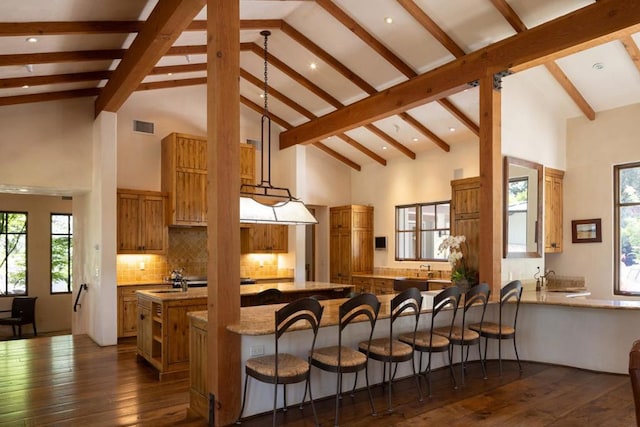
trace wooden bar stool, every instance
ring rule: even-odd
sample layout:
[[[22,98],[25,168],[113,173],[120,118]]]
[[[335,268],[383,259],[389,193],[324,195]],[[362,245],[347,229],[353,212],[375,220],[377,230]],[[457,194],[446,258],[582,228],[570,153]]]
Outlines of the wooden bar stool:
[[[274,384],[273,405],[273,426],[276,427],[277,384],[283,384],[284,400],[284,410],[286,410],[286,385],[306,380],[305,387],[305,394],[307,385],[315,422],[318,426],[318,420],[311,392],[309,359],[304,359],[295,355],[286,353],[280,353],[278,343],[283,334],[294,324],[301,321],[308,322],[313,332],[310,347],[310,355],[314,350],[317,334],[324,307],[316,300],[311,298],[301,298],[286,305],[275,312],[275,354],[262,356],[248,359],[245,368],[245,377],[242,408],[236,424],[240,424],[246,401],[248,378],[252,377],[262,382]]]

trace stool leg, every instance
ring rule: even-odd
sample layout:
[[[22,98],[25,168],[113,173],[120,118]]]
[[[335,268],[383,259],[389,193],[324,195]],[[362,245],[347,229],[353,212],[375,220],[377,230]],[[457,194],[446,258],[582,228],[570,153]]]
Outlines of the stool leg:
[[[248,375],[245,375],[244,389],[243,396],[242,404],[240,413],[238,418],[236,422],[236,424],[241,424],[241,420],[244,409],[245,408],[246,396],[247,389]]]
[[[522,368],[518,354],[516,344],[516,337],[514,333],[513,339],[514,349],[517,360],[519,367],[520,372],[522,372]]]

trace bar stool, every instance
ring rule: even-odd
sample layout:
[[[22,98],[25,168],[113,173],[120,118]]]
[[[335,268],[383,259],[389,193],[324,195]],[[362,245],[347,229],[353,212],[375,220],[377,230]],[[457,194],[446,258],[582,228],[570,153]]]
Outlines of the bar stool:
[[[434,297],[431,316],[431,324],[429,330],[423,330],[413,334],[404,334],[400,335],[399,340],[412,346],[414,350],[420,352],[419,367],[419,372],[426,376],[428,385],[429,397],[431,397],[431,369],[432,353],[448,351],[448,355],[450,372],[454,382],[454,387],[458,388],[451,363],[452,361],[450,345],[450,336],[443,336],[435,334],[434,328],[436,316],[447,306],[451,306],[453,311],[450,329],[452,328],[455,321],[460,295],[459,287],[453,286],[441,291]],[[424,353],[428,353],[428,363],[424,371],[422,371],[422,360]]]
[[[274,384],[273,407],[273,426],[276,427],[277,384],[283,384],[284,400],[284,410],[286,410],[286,385],[306,380],[305,387],[305,395],[307,385],[315,422],[318,426],[318,420],[311,392],[310,375],[310,366],[309,361],[288,353],[280,353],[278,344],[281,337],[293,324],[302,321],[308,322],[313,332],[309,353],[313,353],[320,321],[324,308],[317,300],[310,298],[301,298],[286,305],[275,312],[275,354],[262,356],[248,359],[245,366],[245,377],[242,408],[236,424],[240,424],[246,401],[248,378],[252,377],[262,382]]]
[[[472,324],[468,328],[479,333],[481,337],[485,338],[484,360],[486,365],[487,346],[489,338],[498,339],[499,366],[500,376],[502,376],[501,349],[501,344],[502,340],[509,339],[513,340],[514,349],[520,372],[522,368],[519,358],[516,343],[516,328],[518,313],[522,292],[522,283],[518,280],[514,280],[503,287],[500,292],[499,315],[499,323],[485,322],[481,324]],[[512,299],[515,299],[515,309],[512,323],[508,324],[505,320],[504,308],[507,302]]]
[[[357,381],[358,372],[366,368],[368,360],[368,352],[363,352],[342,345],[343,331],[356,319],[361,320],[365,319],[369,324],[369,335],[367,343],[371,342],[380,307],[380,303],[375,295],[368,293],[353,296],[339,307],[338,345],[334,346],[315,349],[311,354],[311,364],[319,369],[337,374],[335,413],[334,427],[339,425],[339,402],[342,393],[343,373],[355,373],[354,385],[351,395],[353,397]],[[368,375],[366,375],[366,382],[371,407],[372,415],[376,415],[372,394],[370,389]]]
[[[478,332],[470,329],[466,326],[466,318],[468,310],[473,307],[479,307],[481,311],[481,319],[479,325],[483,324],[486,308],[490,293],[490,289],[488,283],[480,283],[465,293],[463,314],[460,326],[454,325],[452,328],[448,327],[442,327],[434,329],[434,333],[443,336],[447,337],[452,345],[459,345],[461,350],[461,381],[464,386],[465,364],[469,354],[469,349],[471,345],[478,345],[478,352],[483,374],[483,378],[487,379],[485,366],[480,347],[480,336]],[[466,357],[464,357],[464,351],[465,345],[467,350]]]
[[[392,376],[392,364],[394,364],[397,371],[397,364],[401,362],[411,361],[411,365],[419,394],[419,400],[423,401],[419,378],[415,371],[414,356],[414,352],[412,346],[399,340],[394,337],[393,328],[395,321],[403,314],[408,311],[412,311],[412,316],[415,324],[413,328],[413,333],[408,335],[415,337],[418,325],[423,297],[417,288],[409,288],[399,294],[392,299],[390,304],[389,335],[387,338],[381,338],[360,342],[358,350],[368,355],[369,359],[371,359],[383,362],[383,385],[385,381],[386,364],[389,364],[388,383],[388,412],[392,412],[391,395],[391,388],[395,372]],[[368,363],[365,373],[368,379]]]

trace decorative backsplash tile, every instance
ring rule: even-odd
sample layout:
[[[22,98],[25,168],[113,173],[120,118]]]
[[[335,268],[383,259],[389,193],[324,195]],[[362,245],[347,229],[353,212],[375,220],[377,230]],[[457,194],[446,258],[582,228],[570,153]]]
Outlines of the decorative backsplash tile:
[[[205,228],[195,228],[170,228],[169,233],[169,248],[167,256],[168,269],[167,274],[171,271],[183,268],[183,275],[206,277],[208,267],[207,232]]]
[[[433,268],[429,271],[426,269],[404,268],[382,267],[374,267],[373,273],[376,275],[405,277],[428,277],[436,279],[450,279],[451,275],[451,270],[440,270]]]
[[[147,282],[152,282],[161,281],[167,274],[168,269],[165,257],[160,255],[117,255],[117,262],[116,279],[118,283]]]
[[[243,277],[257,278],[266,277],[291,277],[295,274],[293,269],[278,268],[278,254],[243,254],[240,258],[240,276]]]

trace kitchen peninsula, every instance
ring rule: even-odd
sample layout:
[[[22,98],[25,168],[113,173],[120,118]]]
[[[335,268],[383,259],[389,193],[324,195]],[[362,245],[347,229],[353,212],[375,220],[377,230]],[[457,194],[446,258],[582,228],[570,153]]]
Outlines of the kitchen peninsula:
[[[624,374],[627,369],[629,344],[637,337],[636,325],[640,319],[640,301],[604,300],[569,292],[523,291],[517,326],[518,350],[521,360],[557,364],[604,372]],[[241,366],[257,351],[266,354],[274,353],[274,312],[279,306],[242,307],[240,322],[227,326],[228,330],[241,336]],[[320,301],[325,308],[316,345],[329,346],[337,340],[338,307],[345,300]],[[206,342],[207,326],[207,311],[189,313],[192,326],[192,342]],[[377,295],[382,305],[373,337],[383,337],[388,335],[389,302],[394,295]],[[192,409],[202,408],[206,398],[206,384],[192,381],[190,396]],[[335,393],[335,383],[323,381],[319,376],[312,380],[314,397],[318,398]],[[305,349],[297,347],[297,335],[310,333],[307,327],[287,332],[292,335],[286,347],[280,350],[297,354],[305,354]],[[247,402],[246,415],[257,414],[271,410],[271,399],[261,399]],[[191,364],[191,378],[203,378],[202,372],[195,372],[206,358],[206,347],[201,346],[197,349],[192,348],[192,357],[200,362]],[[273,390],[268,384],[250,381],[250,395],[272,396]],[[301,400],[304,386],[292,385],[287,389],[290,403]],[[376,362],[370,366],[370,382],[379,382],[382,376],[382,368]],[[491,301],[487,307],[486,321],[496,321],[498,316],[498,305]],[[438,291],[424,291],[425,300],[422,307],[423,313],[429,313],[433,297]],[[515,359],[511,343],[503,344],[502,358]],[[488,360],[497,359],[497,346],[495,342],[489,342]],[[443,367],[447,363],[446,356],[433,358],[433,368]],[[396,326],[399,333],[411,330],[411,322],[402,322]],[[397,378],[410,375],[410,367],[398,367]],[[470,323],[478,320],[479,310],[471,310],[468,314]],[[345,345],[356,346],[362,337],[352,336]],[[490,363],[487,375],[497,375],[496,366]],[[439,320],[437,327],[450,321],[450,314]],[[453,363],[459,363],[460,354],[456,350]],[[364,387],[364,378],[360,378],[357,387]],[[513,303],[507,309],[516,308]],[[194,389],[199,383],[201,390]],[[312,369],[313,375],[320,375]]]

